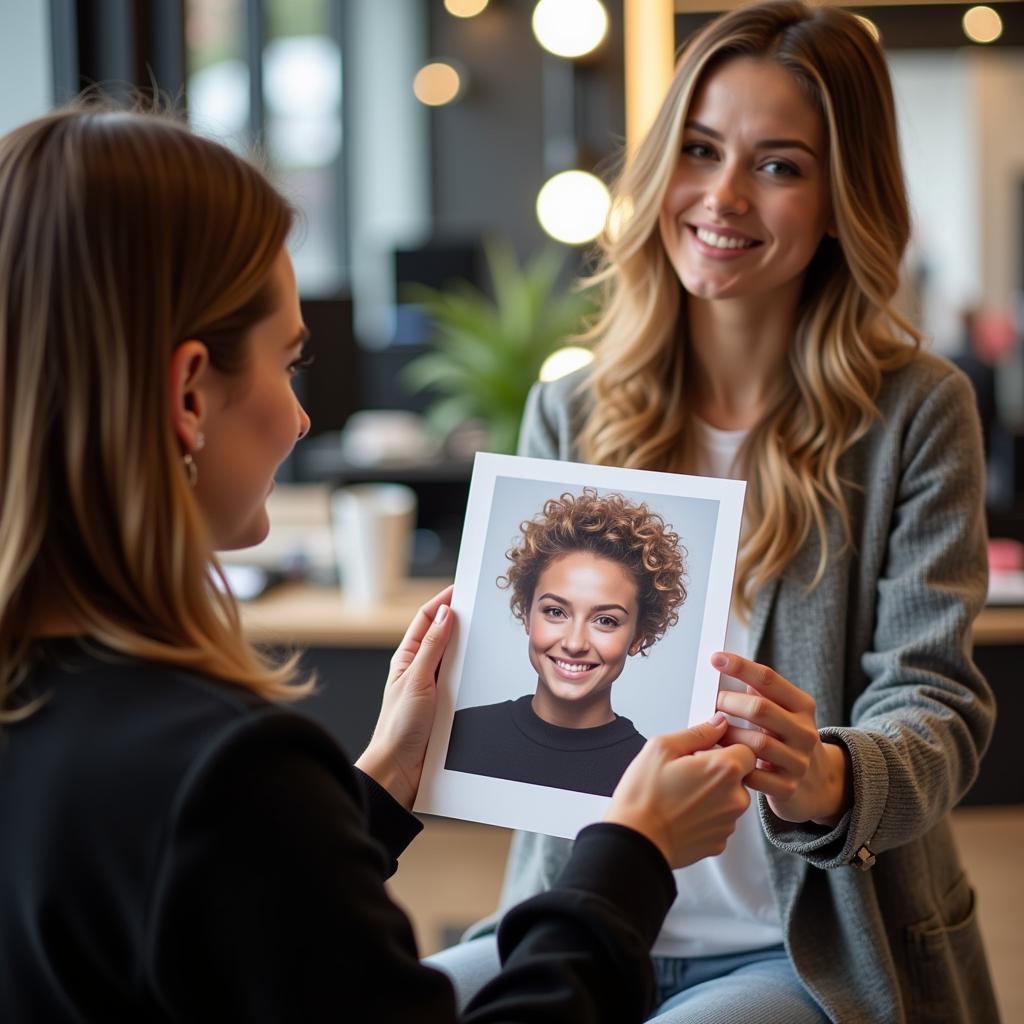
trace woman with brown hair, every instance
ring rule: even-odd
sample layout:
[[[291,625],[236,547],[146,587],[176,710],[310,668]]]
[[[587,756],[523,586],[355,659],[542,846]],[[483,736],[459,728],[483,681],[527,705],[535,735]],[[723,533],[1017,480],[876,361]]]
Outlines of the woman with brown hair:
[[[910,226],[889,76],[881,48],[855,16],[837,8],[782,0],[743,7],[718,17],[687,44],[656,120],[615,186],[616,231],[601,239],[603,311],[592,332],[594,364],[562,381],[536,386],[528,406],[519,451],[529,456],[747,479],[747,503],[727,649],[711,659],[724,678],[717,707],[734,716],[725,742],[747,746],[759,759],[747,782],[758,798],[723,855],[676,873],[679,895],[654,948],[660,991],[658,1022],[995,1021],[997,1013],[969,888],[952,841],[947,815],[972,783],[992,729],[994,699],[970,658],[970,627],[987,594],[983,464],[972,390],[959,371],[920,349],[918,334],[893,305]],[[546,888],[572,847],[565,840],[523,834],[514,843],[505,892],[511,901]],[[466,994],[495,968],[486,936],[438,958]]]
[[[0,1019],[7,1021],[455,1021],[457,1014],[449,981],[419,962],[409,922],[388,897],[383,882],[420,826],[411,815],[434,711],[435,673],[452,628],[446,590],[422,607],[393,658],[377,729],[355,768],[316,724],[279,703],[308,692],[292,661],[274,665],[247,645],[214,551],[258,543],[267,532],[265,502],[278,466],[310,424],[291,387],[306,337],[286,243],[292,210],[253,166],[166,118],[91,108],[60,110],[0,138]],[[749,800],[740,781],[754,763],[748,751],[711,749],[724,733],[724,719],[651,742],[616,791],[605,822],[584,829],[560,887],[511,914],[501,936],[507,968],[462,1020],[637,1020],[654,995],[647,951],[675,891],[669,868],[720,851]],[[644,880],[626,892],[615,877],[620,864]]]
[[[510,568],[497,584],[511,590],[510,610],[526,631],[529,659],[537,685],[527,695],[495,704],[462,708],[455,713],[445,765],[447,769],[610,797],[624,771],[646,742],[630,720],[613,712],[611,692],[629,657],[644,655],[678,620],[678,609],[685,600],[683,552],[677,534],[645,504],[586,488],[578,496],[568,492],[546,502],[541,514],[521,524],[520,542],[507,552]]]

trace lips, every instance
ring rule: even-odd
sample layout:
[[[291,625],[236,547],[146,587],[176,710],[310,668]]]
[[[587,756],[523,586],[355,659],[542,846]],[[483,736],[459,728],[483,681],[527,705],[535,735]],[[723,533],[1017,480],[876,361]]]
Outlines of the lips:
[[[720,249],[745,249],[753,247],[757,243],[751,239],[747,239],[731,235],[719,234],[704,228],[698,227],[695,232],[699,240],[704,243]]]
[[[549,659],[559,676],[568,680],[577,680],[587,677],[592,671],[598,667],[596,663],[557,658],[549,655]]]
[[[687,225],[702,247],[723,253],[745,251],[760,245],[759,240],[736,230],[719,226],[703,224]]]

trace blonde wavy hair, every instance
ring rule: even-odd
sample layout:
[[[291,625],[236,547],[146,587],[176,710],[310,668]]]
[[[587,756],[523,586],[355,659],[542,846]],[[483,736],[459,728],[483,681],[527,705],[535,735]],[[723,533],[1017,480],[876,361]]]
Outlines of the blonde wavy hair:
[[[775,62],[789,71],[821,114],[828,137],[828,170],[837,238],[825,237],[807,269],[788,365],[770,408],[746,439],[740,456],[748,476],[748,522],[737,570],[737,605],[747,615],[756,591],[783,570],[814,532],[819,542],[817,570],[808,587],[820,582],[827,563],[826,508],[837,511],[848,543],[853,543],[840,458],[866,432],[878,414],[876,400],[884,373],[910,362],[921,338],[892,305],[911,222],[898,147],[894,102],[886,64],[878,45],[853,15],[832,7],[811,7],[797,0],[781,0],[737,9],[708,24],[682,51],[668,94],[650,130],[615,185],[615,207],[625,213],[618,230],[599,238],[600,263],[587,284],[602,289],[602,313],[586,337],[595,344],[595,359],[586,385],[594,401],[580,438],[580,455],[586,462],[671,471],[693,471],[693,417],[688,408],[685,294],[663,248],[658,226],[659,210],[679,155],[688,106],[705,78],[731,58],[752,57]]]
[[[520,524],[521,542],[506,552],[511,567],[497,582],[500,587],[511,590],[510,606],[515,617],[526,626],[539,577],[553,561],[580,550],[622,565],[630,575],[637,588],[638,615],[633,641],[642,656],[678,621],[678,610],[686,600],[684,550],[677,533],[644,503],[633,503],[618,494],[599,495],[593,488],[584,488],[580,496],[568,492],[545,502],[541,515]]]
[[[26,716],[37,703],[15,692],[32,662],[34,622],[56,602],[80,633],[125,655],[179,666],[249,688],[271,699],[297,695],[294,662],[273,666],[245,642],[233,598],[217,585],[220,572],[202,516],[188,481],[170,416],[168,373],[172,351],[185,339],[202,339],[217,370],[243,376],[247,365],[247,330],[273,308],[270,271],[292,225],[293,211],[255,167],[168,117],[107,109],[92,103],[58,111],[11,131],[0,145],[0,724]]]

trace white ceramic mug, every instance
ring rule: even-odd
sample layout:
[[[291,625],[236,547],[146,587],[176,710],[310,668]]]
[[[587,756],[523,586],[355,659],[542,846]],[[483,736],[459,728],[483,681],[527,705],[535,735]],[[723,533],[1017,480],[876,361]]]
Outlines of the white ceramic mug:
[[[331,498],[332,529],[342,590],[347,599],[354,602],[373,604],[391,597],[402,580],[408,576],[417,506],[416,493],[407,486],[389,483],[352,485],[335,491]]]

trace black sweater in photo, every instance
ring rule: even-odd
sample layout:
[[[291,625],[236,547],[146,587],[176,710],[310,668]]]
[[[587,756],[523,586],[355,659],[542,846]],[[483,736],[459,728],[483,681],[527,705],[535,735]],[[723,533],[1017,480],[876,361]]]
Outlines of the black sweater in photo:
[[[537,716],[532,707],[533,694],[492,705],[466,708],[455,712],[445,767],[450,770],[599,795],[610,796],[624,771],[646,742],[628,718],[618,716],[609,724],[588,728],[567,728],[550,724]]]

